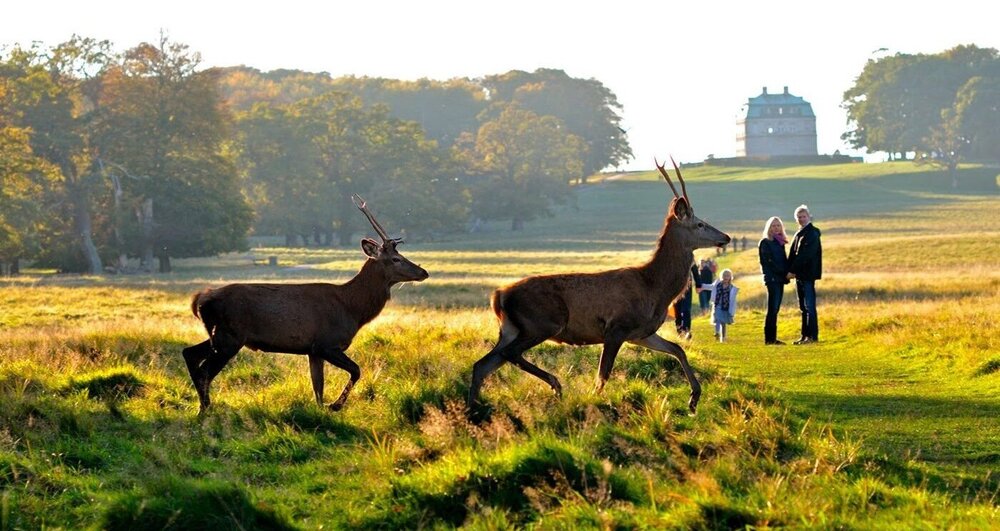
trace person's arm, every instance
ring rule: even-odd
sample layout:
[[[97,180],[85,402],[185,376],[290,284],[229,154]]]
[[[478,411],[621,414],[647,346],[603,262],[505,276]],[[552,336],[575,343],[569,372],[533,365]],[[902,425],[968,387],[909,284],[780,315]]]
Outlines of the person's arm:
[[[761,271],[765,278],[766,279],[769,275],[775,275],[779,274],[776,267],[775,267],[773,255],[767,247],[767,239],[761,239],[758,245],[759,262],[761,267]]]

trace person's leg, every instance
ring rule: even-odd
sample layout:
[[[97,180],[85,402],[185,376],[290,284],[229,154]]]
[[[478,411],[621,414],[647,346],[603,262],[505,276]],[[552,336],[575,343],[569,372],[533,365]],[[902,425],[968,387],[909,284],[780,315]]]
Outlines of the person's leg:
[[[805,286],[806,282],[800,280],[796,280],[796,291],[801,319],[801,326],[800,341],[808,336],[808,312],[806,304]]]
[[[803,286],[804,300],[804,317],[806,318],[804,331],[804,335],[814,340],[818,340],[818,324],[816,306],[816,302],[815,281],[805,281]]]
[[[765,343],[772,343],[777,339],[776,334],[777,318],[783,293],[783,285],[779,283],[766,283],[767,293],[767,312],[764,324],[764,337]]]

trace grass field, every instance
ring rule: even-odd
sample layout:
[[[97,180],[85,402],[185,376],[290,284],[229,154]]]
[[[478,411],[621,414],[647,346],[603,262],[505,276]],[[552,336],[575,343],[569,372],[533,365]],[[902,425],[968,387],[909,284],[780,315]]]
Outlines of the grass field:
[[[188,306],[193,291],[235,280],[344,282],[361,266],[361,249],[255,248],[254,257],[278,256],[279,268],[255,266],[247,254],[175,261],[174,274],[91,277],[30,274],[0,282],[0,530],[51,528],[163,529],[512,528],[808,528],[983,529],[1000,527],[1000,271],[1000,191],[995,168],[963,167],[956,179],[907,163],[784,168],[692,168],[684,171],[696,214],[754,247],[765,219],[774,214],[793,224],[792,209],[807,202],[823,234],[825,275],[818,285],[821,342],[812,346],[763,346],[764,295],[754,249],[719,256],[742,290],[739,312],[727,343],[714,343],[708,317],[695,317],[693,340],[681,341],[704,385],[698,415],[686,415],[687,385],[671,357],[626,346],[603,395],[592,393],[599,348],[542,344],[527,356],[561,377],[565,394],[557,400],[543,383],[508,365],[489,378],[482,392],[492,411],[485,419],[470,420],[463,407],[472,364],[493,346],[497,326],[487,303],[491,289],[529,274],[596,270],[638,263],[648,257],[664,216],[669,190],[652,172],[618,176],[579,188],[575,202],[513,234],[501,223],[446,241],[405,244],[403,252],[431,272],[429,281],[396,288],[387,310],[360,333],[349,352],[364,372],[344,411],[332,413],[313,404],[305,358],[243,351],[213,383],[214,410],[198,418],[197,399],[179,350],[206,337]],[[789,286],[779,321],[779,338],[798,337],[795,291]],[[335,399],[346,374],[328,367],[327,400]],[[669,323],[661,332],[674,339]]]

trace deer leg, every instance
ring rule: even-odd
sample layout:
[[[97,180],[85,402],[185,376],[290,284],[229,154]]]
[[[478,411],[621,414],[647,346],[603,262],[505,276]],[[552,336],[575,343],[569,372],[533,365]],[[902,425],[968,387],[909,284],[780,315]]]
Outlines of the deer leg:
[[[209,390],[211,383],[228,362],[235,356],[243,345],[234,339],[223,337],[216,335],[211,340],[212,350],[199,367],[201,379],[196,385],[201,399],[201,413],[205,412],[210,405]]]
[[[308,356],[310,368],[311,381],[316,401],[319,406],[323,406],[324,380],[324,359],[319,355],[311,353]]]
[[[467,407],[471,408],[478,402],[480,389],[485,379],[504,363],[506,362],[501,352],[505,348],[498,343],[491,351],[473,365],[472,378],[467,403]]]
[[[336,411],[340,410],[344,405],[348,396],[361,375],[360,367],[354,361],[349,358],[343,350],[331,348],[329,349],[316,349],[314,355],[349,373],[350,378],[338,399],[329,405],[329,409]],[[322,388],[320,388],[318,397],[322,406]],[[315,372],[313,372],[314,392],[318,391],[315,386],[316,381],[315,376]],[[315,370],[311,358],[311,371]]]
[[[193,384],[199,396],[200,407],[203,411],[210,403],[208,396],[207,387],[203,382],[205,378],[204,372],[201,368],[201,364],[214,352],[211,345],[210,341],[208,340],[196,345],[185,348],[182,352],[184,358]]]
[[[631,341],[631,343],[674,356],[680,363],[691,389],[688,407],[691,413],[694,414],[701,394],[701,387],[686,357],[684,350],[677,344],[664,339],[656,334],[653,334],[641,340]]]
[[[606,337],[599,363],[598,378],[596,386],[596,392],[601,393],[606,383],[610,376],[615,360],[624,340],[613,337]]]
[[[562,397],[562,387],[557,377],[523,358],[523,353],[520,353],[515,356],[508,356],[507,360],[526,372],[535,376],[549,384],[558,397]]]

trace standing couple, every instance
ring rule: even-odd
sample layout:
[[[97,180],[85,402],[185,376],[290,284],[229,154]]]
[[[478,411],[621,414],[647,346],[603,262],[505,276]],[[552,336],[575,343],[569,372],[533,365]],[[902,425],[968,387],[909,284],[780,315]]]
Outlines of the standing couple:
[[[794,212],[799,228],[792,241],[790,251],[786,256],[785,246],[788,242],[782,220],[776,216],[771,217],[765,225],[762,238],[758,245],[761,270],[767,291],[767,311],[764,327],[765,345],[781,345],[785,343],[777,339],[777,319],[783,296],[784,286],[794,278],[801,316],[801,336],[794,344],[806,344],[818,341],[818,323],[817,319],[815,281],[821,279],[822,253],[819,229],[813,226],[810,213],[806,205],[800,205]]]

